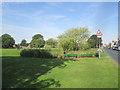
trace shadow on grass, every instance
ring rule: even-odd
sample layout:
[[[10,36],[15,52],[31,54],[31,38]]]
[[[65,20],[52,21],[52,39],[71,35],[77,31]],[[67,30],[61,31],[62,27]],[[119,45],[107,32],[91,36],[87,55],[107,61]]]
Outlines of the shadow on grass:
[[[3,88],[44,88],[48,87],[52,85],[56,85],[54,86],[59,87],[61,86],[60,81],[57,81],[53,78],[47,78],[43,80],[38,80],[38,77],[47,73],[49,73],[49,69],[50,70],[56,67],[62,68],[66,67],[65,61],[66,62],[73,61],[73,59],[56,59],[58,58],[53,59],[49,59],[35,58],[18,57],[2,57],[2,82]]]

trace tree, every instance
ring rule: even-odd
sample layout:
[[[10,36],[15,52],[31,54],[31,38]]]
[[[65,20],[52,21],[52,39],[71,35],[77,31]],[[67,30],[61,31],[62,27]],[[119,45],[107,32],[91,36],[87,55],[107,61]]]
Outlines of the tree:
[[[48,45],[53,48],[55,48],[57,45],[57,40],[51,38],[46,41],[46,45]]]
[[[80,48],[80,50],[84,50],[89,49],[89,44],[87,42],[83,44],[82,45]]]
[[[24,39],[23,39],[20,44],[22,46],[27,46],[27,41]]]
[[[88,42],[90,48],[96,48],[98,44],[98,40],[96,35],[92,35],[88,40],[87,42]]]
[[[30,42],[31,46],[31,47],[40,48],[44,47],[45,43],[45,40],[44,40],[42,35],[41,34],[37,34],[33,36],[32,39],[31,44]]]
[[[102,38],[97,38],[97,36],[96,35],[92,35],[88,40],[87,42],[88,42],[90,48],[98,48],[100,43],[101,46],[102,44]]]
[[[13,48],[13,46],[15,43],[15,41],[13,37],[12,37],[8,34],[4,34],[0,37],[0,41],[2,42],[2,48]]]
[[[46,42],[42,39],[36,39],[35,41],[35,39],[31,41],[31,47],[40,48],[44,47],[45,43]]]
[[[32,39],[32,40],[37,39],[41,39],[39,38],[43,39],[43,36],[41,34],[37,34],[33,36]]]
[[[77,50],[81,47],[82,47],[83,44],[86,43],[87,38],[88,40],[89,34],[88,28],[84,27],[82,28],[74,28],[67,31],[61,35],[60,35],[57,37],[59,41],[59,45],[63,48],[64,51],[71,50]]]

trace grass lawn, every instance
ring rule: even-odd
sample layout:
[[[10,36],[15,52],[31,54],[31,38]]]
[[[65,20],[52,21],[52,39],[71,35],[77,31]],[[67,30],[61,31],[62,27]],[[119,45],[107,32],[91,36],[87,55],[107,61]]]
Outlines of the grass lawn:
[[[28,58],[17,56],[7,56],[7,54],[2,57],[2,68],[3,88],[118,88],[118,68],[117,66],[111,58],[104,52],[102,55],[101,59],[96,58],[80,59],[50,59],[32,58]]]
[[[0,53],[0,56],[16,56],[20,56],[20,50],[16,49],[0,49],[1,52],[2,50],[2,53]],[[2,54],[3,55],[1,55],[1,54]]]

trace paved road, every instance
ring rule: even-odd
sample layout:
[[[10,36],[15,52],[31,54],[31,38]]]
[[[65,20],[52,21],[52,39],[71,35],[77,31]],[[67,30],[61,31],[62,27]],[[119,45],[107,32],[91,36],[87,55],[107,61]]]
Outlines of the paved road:
[[[113,58],[114,61],[115,59],[116,63],[118,63],[120,66],[120,60],[119,62],[120,56],[120,51],[118,51],[110,49],[105,48],[104,50]]]

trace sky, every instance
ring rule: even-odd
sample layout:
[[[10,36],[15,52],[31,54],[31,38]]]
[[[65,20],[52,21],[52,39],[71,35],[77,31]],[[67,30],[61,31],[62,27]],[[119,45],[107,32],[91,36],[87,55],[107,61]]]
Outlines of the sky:
[[[0,36],[6,33],[11,35],[15,40],[16,45],[17,44],[20,43],[22,39],[26,39],[28,43],[31,41],[33,35],[38,34],[39,34],[43,35],[45,40],[52,38],[56,39],[57,36],[60,35],[66,31],[72,29],[70,28],[74,28],[87,27],[90,32],[91,35],[96,34],[99,29],[100,29],[103,34],[102,38],[104,44],[107,44],[113,40],[117,40],[118,36],[118,3],[116,2],[3,2],[2,5],[2,33],[0,33]]]

